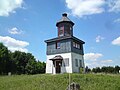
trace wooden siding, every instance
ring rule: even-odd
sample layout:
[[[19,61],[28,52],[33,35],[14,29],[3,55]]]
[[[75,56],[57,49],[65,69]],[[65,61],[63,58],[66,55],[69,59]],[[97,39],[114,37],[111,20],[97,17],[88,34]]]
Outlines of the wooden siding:
[[[73,40],[71,39],[66,39],[64,40],[59,40],[60,44],[60,48],[58,50],[56,47],[56,42],[57,42],[59,41],[54,42],[56,41],[52,42],[48,42],[47,45],[47,55],[58,54],[72,52],[77,53],[83,55],[84,54],[83,51],[83,44],[80,45],[82,45],[82,49],[80,49],[73,47]]]

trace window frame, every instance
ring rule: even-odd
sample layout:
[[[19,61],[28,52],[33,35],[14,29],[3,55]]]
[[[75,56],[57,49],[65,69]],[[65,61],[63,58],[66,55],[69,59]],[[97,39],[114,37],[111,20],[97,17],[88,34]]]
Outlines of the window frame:
[[[62,26],[58,28],[58,35],[59,37],[64,36],[64,26]],[[62,32],[62,33],[61,34],[61,32]]]
[[[79,59],[79,67],[82,67],[82,61],[83,60]]]
[[[64,62],[63,65],[65,67],[69,67],[69,58],[64,58],[63,61]]]
[[[78,59],[75,59],[75,66],[78,67]]]
[[[56,49],[60,49],[61,44],[60,41],[57,41],[56,44]]]
[[[70,26],[68,25],[67,24],[64,28],[64,32],[65,36],[69,36],[71,34],[70,31]]]
[[[73,47],[81,50],[82,48],[82,44],[78,43],[74,41],[73,42]]]

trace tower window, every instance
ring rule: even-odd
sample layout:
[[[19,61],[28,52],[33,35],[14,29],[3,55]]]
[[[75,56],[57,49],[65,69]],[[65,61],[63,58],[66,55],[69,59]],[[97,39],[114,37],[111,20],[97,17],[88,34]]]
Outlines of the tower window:
[[[75,59],[75,66],[78,67],[78,59]]]
[[[82,49],[82,44],[80,44],[80,49]]]
[[[80,44],[78,44],[77,47],[78,48],[80,49]]]
[[[65,58],[64,61],[64,65],[63,63],[64,67],[66,66],[69,66],[69,58]]]
[[[75,47],[75,42],[73,42],[73,47]]]
[[[58,36],[64,36],[64,26],[60,27],[59,26],[58,32]]]
[[[60,42],[56,42],[56,49],[60,49]]]
[[[76,42],[75,45],[76,49],[78,46],[78,44]]]
[[[80,49],[82,49],[82,45],[78,43],[74,42],[73,43],[73,47]]]
[[[65,26],[65,34],[66,36],[70,35],[70,27],[69,26]]]
[[[82,67],[82,60],[79,60],[79,66]]]

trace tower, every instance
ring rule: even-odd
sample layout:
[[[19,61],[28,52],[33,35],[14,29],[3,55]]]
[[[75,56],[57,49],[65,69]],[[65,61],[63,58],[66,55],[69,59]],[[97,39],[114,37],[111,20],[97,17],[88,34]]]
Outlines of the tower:
[[[46,40],[45,41],[47,44],[47,48],[46,55],[47,53],[46,69],[46,73],[50,73],[54,74],[59,73],[75,73],[73,72],[77,73],[80,72],[80,68],[84,68],[84,59],[83,57],[84,53],[83,49],[83,45],[85,42],[73,36],[73,29],[74,23],[68,18],[66,13],[62,14],[62,17],[56,24],[58,32],[58,36],[57,37],[52,39]]]

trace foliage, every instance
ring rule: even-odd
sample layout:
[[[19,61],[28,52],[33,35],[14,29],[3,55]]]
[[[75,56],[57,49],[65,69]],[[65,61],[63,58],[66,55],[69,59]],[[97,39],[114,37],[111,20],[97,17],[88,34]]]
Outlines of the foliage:
[[[90,67],[89,69],[88,66],[86,66],[85,69],[85,73],[90,73],[91,71]]]
[[[113,67],[111,66],[104,66],[100,68],[100,67],[93,68],[92,71],[92,72],[99,73],[101,72],[106,73],[117,73],[115,74],[119,73],[120,67],[118,66]]]
[[[61,74],[55,75],[43,74],[40,74],[36,75],[21,75],[5,76],[0,76],[0,90],[66,90],[67,87],[69,83],[69,74]],[[79,90],[120,90],[120,75],[110,74],[109,75],[105,74],[70,74],[71,78],[70,80],[71,84],[73,82],[80,84],[80,88],[82,88]]]
[[[95,67],[97,68],[93,68],[92,71],[96,73],[99,72],[100,74],[101,70],[100,67]]]
[[[85,72],[84,71],[83,68],[80,68],[80,72],[81,74]]]
[[[0,74],[3,74],[7,72],[8,71],[7,66],[9,62],[9,56],[8,52],[9,52],[7,48],[8,47],[5,47],[1,42],[0,44]]]
[[[13,74],[32,74],[45,73],[45,65],[47,65],[43,62],[37,61],[36,60],[32,54],[30,53],[21,52],[19,51],[11,52],[6,48],[8,47],[5,47],[1,42],[0,44],[0,74],[8,74],[6,73],[11,72]]]

